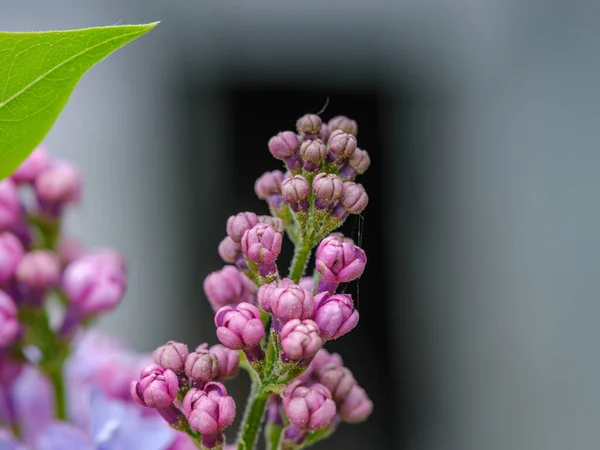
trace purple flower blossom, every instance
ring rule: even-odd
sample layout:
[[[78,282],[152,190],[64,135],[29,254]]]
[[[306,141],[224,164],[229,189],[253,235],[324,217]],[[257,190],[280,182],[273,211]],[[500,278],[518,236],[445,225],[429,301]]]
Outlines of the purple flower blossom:
[[[335,404],[331,398],[331,393],[323,386],[319,384],[312,384],[310,387],[302,385],[300,381],[296,380],[291,382],[283,391],[283,407],[291,423],[300,430],[304,430],[315,431],[325,427],[331,422],[336,412],[336,408]]]
[[[75,308],[84,315],[91,315],[110,310],[117,306],[125,294],[126,288],[126,272],[120,260],[109,253],[100,252],[86,255],[68,265],[63,274],[62,286],[67,296]]]
[[[298,148],[298,139],[295,133],[291,131],[285,131],[279,133],[271,138],[268,143],[269,150],[276,159],[285,160],[295,154]]]
[[[270,265],[276,260],[281,250],[283,236],[269,225],[262,223],[258,223],[244,233],[241,242],[243,254],[251,261],[260,265]]]
[[[312,293],[295,284],[290,279],[285,279],[278,282],[272,283],[268,285],[263,285],[259,290],[258,297],[260,306],[267,312],[272,312],[275,317],[282,323],[294,319],[298,319],[303,320],[312,318],[314,305]]]
[[[222,431],[233,423],[236,412],[236,407],[235,402],[232,397],[228,396],[225,386],[217,382],[208,382],[202,390],[195,388],[190,389],[183,400],[183,410],[189,422],[191,428],[202,433],[203,444],[210,448],[223,441]]]
[[[339,129],[331,132],[328,141],[328,145],[329,149],[332,154],[332,159],[337,162],[345,161],[352,156],[356,149],[357,143],[355,136],[346,133]]]
[[[50,166],[51,162],[51,158],[45,146],[39,145],[15,171],[11,176],[12,180],[17,183],[33,183],[40,173]]]
[[[69,162],[57,160],[40,172],[36,178],[34,186],[41,210],[53,216],[59,215],[64,206],[68,204],[77,203],[81,197],[82,183],[80,174],[77,168]]]
[[[186,361],[189,354],[189,350],[185,344],[173,341],[168,341],[167,343],[157,348],[153,353],[153,361],[165,369],[169,369],[178,374],[183,372]]]
[[[313,135],[317,133],[321,128],[322,124],[322,120],[318,115],[314,114],[305,114],[297,120],[296,125],[297,130],[299,134],[304,135]]]
[[[310,192],[310,188],[306,179],[301,175],[297,175],[286,179],[282,182],[281,189],[283,198],[290,206],[294,212],[304,211],[304,212],[308,211],[308,199]]]
[[[230,264],[236,264],[242,255],[241,246],[228,236],[226,236],[220,243],[218,247],[218,252],[223,261]]]
[[[315,205],[317,209],[323,210],[327,210],[331,208],[335,202],[341,198],[343,191],[343,184],[341,179],[335,174],[319,173],[313,180],[312,186],[315,196]]]
[[[226,227],[228,236],[236,243],[240,243],[243,235],[246,231],[250,229],[259,222],[256,214],[251,212],[242,212],[228,218]]]
[[[339,408],[340,415],[343,420],[350,423],[357,423],[363,421],[371,414],[373,407],[372,401],[369,398],[364,389],[357,385],[354,385]]]
[[[256,286],[236,267],[228,265],[223,267],[221,270],[213,272],[206,277],[204,281],[204,291],[214,311],[224,306],[231,306],[242,302],[255,303]]]
[[[53,287],[58,283],[60,275],[60,261],[58,255],[52,252],[44,250],[35,250],[25,254],[18,266],[16,272],[16,279],[28,292],[41,293]]]
[[[341,130],[346,133],[351,134],[356,137],[357,133],[357,122],[345,116],[340,115],[336,116],[329,120],[328,125],[330,131],[332,132],[336,130]]]
[[[131,394],[133,399],[142,405],[152,408],[164,408],[172,404],[175,399],[176,399],[179,385],[178,377],[172,370],[163,368],[157,364],[153,364],[143,369],[140,375],[140,382],[131,381]]]
[[[218,360],[215,354],[211,353],[208,349],[208,344],[203,345],[198,347],[195,352],[190,353],[187,358],[185,364],[185,373],[192,379],[199,382],[205,383],[214,379],[219,375],[218,364]]]
[[[322,276],[324,280],[331,281],[336,283],[347,282],[354,280],[362,275],[366,264],[366,253],[360,248],[335,236],[327,236],[320,244],[317,250],[315,264],[317,270]]]
[[[281,329],[280,333],[281,345],[284,352],[285,356],[292,360],[298,360],[312,357],[318,352],[321,347],[323,342],[319,334],[319,327],[315,322],[309,319],[305,320],[294,319],[287,322]]]
[[[257,307],[248,303],[240,303],[234,308],[227,306],[220,309],[215,316],[215,324],[217,327],[217,336],[220,342],[226,347],[235,350],[250,348],[260,343],[264,336],[264,328],[260,317],[260,313]]]
[[[351,296],[347,294],[339,294],[331,295],[326,291],[316,295],[314,299],[314,320],[318,325],[321,333],[321,337],[325,340],[335,339],[345,334],[350,331],[357,325],[359,317],[359,313],[355,310]]]
[[[216,356],[218,363],[218,377],[223,380],[233,378],[236,376],[239,370],[240,358],[239,353],[224,346],[219,344],[217,344],[210,347],[210,352]]]

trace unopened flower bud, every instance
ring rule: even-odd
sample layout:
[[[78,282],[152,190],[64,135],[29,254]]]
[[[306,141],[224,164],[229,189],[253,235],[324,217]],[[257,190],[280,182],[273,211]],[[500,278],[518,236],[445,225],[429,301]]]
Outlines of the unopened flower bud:
[[[185,373],[191,378],[199,382],[207,382],[216,378],[219,374],[217,357],[206,348],[198,347],[195,352],[190,353],[186,359],[185,366]]]
[[[73,238],[67,237],[63,237],[60,241],[58,245],[57,252],[59,256],[61,263],[65,266],[78,259],[83,256],[85,252],[84,247],[81,243]]]
[[[319,327],[315,322],[309,319],[305,320],[294,319],[287,322],[281,329],[280,333],[281,345],[285,356],[292,360],[296,360],[313,357],[321,347],[323,342],[319,334]]]
[[[312,172],[318,170],[321,165],[327,156],[328,150],[326,146],[321,139],[314,139],[316,140],[302,142],[299,152],[304,164],[305,169]]]
[[[52,212],[56,210],[66,204],[79,202],[81,195],[82,183],[80,174],[77,168],[69,162],[65,161],[56,161],[37,175],[35,182],[35,191],[43,210],[48,206]]]
[[[300,380],[294,380],[283,390],[283,406],[287,416],[292,424],[299,429],[304,430],[315,431],[326,427],[332,420],[336,412],[336,407],[331,397],[331,393],[323,386],[317,383],[308,387],[301,384]]]
[[[339,130],[334,130],[331,134],[328,141],[328,147],[335,157],[335,161],[344,161],[351,157],[355,151],[357,146],[356,138],[352,135]]]
[[[366,263],[366,254],[362,249],[350,243],[345,242],[336,236],[328,236],[322,241],[317,249],[316,255],[315,266],[324,279],[338,283],[347,282],[354,280],[361,276],[364,271]]]
[[[349,181],[345,181],[343,187],[343,194],[341,199],[341,203],[346,212],[353,214],[359,214],[365,209],[368,203],[368,197],[364,188],[361,184]]]
[[[178,374],[183,372],[185,363],[189,353],[187,346],[183,343],[172,341],[170,341],[165,344],[157,348],[153,353],[153,361],[165,369],[169,369]]]
[[[330,208],[333,204],[333,203],[341,198],[343,191],[343,184],[340,178],[334,174],[320,173],[314,179],[312,184],[315,197],[315,205],[317,209],[325,210]]]
[[[226,236],[220,243],[218,247],[218,255],[222,258],[224,262],[232,264],[236,263],[242,255],[241,246],[228,236]]]
[[[221,270],[210,273],[205,279],[203,287],[206,296],[215,311],[222,307],[244,302],[252,303],[255,301],[256,287],[239,269],[230,265],[226,265]]]
[[[239,370],[240,358],[239,353],[220,344],[217,344],[210,347],[210,352],[216,356],[218,363],[218,377],[223,380],[233,378],[236,376]]]
[[[119,304],[126,291],[126,274],[124,266],[120,259],[112,256],[108,253],[99,252],[86,255],[68,265],[63,273],[62,282],[62,288],[74,307],[84,315],[91,315],[110,310]]]
[[[137,402],[144,406],[152,408],[164,408],[172,404],[176,398],[179,386],[178,376],[169,369],[165,369],[158,365],[154,364],[143,369],[140,375],[140,382],[132,381],[130,387],[132,398]]]
[[[322,120],[318,115],[312,114],[306,114],[299,118],[296,123],[296,127],[299,134],[306,135],[313,135],[320,131],[322,124]]]
[[[323,385],[331,392],[333,400],[338,404],[344,401],[348,396],[353,388],[356,384],[356,381],[352,373],[348,368],[335,364],[329,363],[317,373],[317,379],[319,383]]]
[[[256,214],[251,212],[243,212],[233,216],[230,216],[227,222],[227,235],[235,242],[240,244],[242,237],[246,231],[250,229],[259,222]]]
[[[17,315],[17,309],[15,304],[11,297],[3,291],[0,291],[0,349],[7,347],[8,345],[12,343],[19,333],[20,327]]]
[[[331,130],[329,128],[327,124],[322,124],[320,130],[318,134],[318,137],[325,143],[327,142],[330,135]]]
[[[18,191],[14,182],[12,179],[10,178],[0,181],[0,230],[5,230],[14,224],[18,222],[22,211]]]
[[[38,175],[51,164],[51,159],[45,146],[40,145],[26,158],[10,177],[18,184],[25,183],[33,183]]]
[[[43,292],[49,289],[58,283],[60,275],[60,261],[57,254],[44,250],[35,250],[25,254],[16,270],[16,280],[30,291],[37,292]]]
[[[357,385],[354,385],[350,392],[346,397],[339,407],[339,412],[341,417],[345,422],[352,423],[357,423],[365,420],[371,413],[373,409],[373,404],[364,390],[364,389]]]
[[[310,188],[306,179],[301,175],[296,175],[283,181],[282,186],[281,185],[283,199],[288,203],[294,212],[304,211],[308,211],[308,199],[310,192]]]
[[[0,235],[0,283],[6,283],[13,277],[20,262],[24,255],[24,250],[20,240],[13,234],[8,232],[7,232],[2,232]]]
[[[345,116],[340,115],[333,118],[329,120],[328,125],[330,132],[332,132],[335,130],[340,130],[348,134],[355,136],[357,136],[357,122]]]
[[[259,291],[258,296],[260,305],[265,311],[270,312],[282,323],[295,319],[303,320],[312,318],[314,304],[313,297],[311,292],[295,284],[291,280],[285,279],[278,282],[262,286]]]
[[[325,340],[336,339],[350,331],[357,325],[359,318],[359,313],[354,309],[354,305],[351,296],[347,294],[339,294],[331,295],[327,292],[318,293],[314,298],[314,315],[313,319],[319,326],[321,337]]]
[[[285,160],[289,158],[295,154],[298,148],[298,144],[299,144],[297,135],[291,131],[285,131],[279,133],[271,138],[268,143],[269,150],[276,159]]]
[[[274,170],[276,171],[266,172],[257,179],[255,183],[254,188],[256,194],[258,198],[264,200],[268,200],[271,196],[281,194],[281,184],[284,178],[284,173],[278,170]]]
[[[262,223],[266,224],[270,226],[276,231],[280,233],[283,233],[285,229],[283,221],[279,217],[275,217],[268,215],[262,215],[257,217],[259,217],[259,222]]]
[[[346,181],[352,181],[357,175],[365,173],[369,167],[371,162],[369,155],[367,151],[357,148],[350,158],[339,170],[339,174],[342,179]]]
[[[262,223],[258,223],[244,233],[241,242],[243,252],[247,259],[259,265],[264,264],[270,265],[276,260],[281,250],[282,242],[283,238],[282,234],[276,231],[269,225]]]
[[[253,347],[260,343],[264,335],[264,327],[261,320],[259,311],[257,307],[248,303],[240,303],[233,308],[229,306],[222,307],[215,315],[215,324],[217,327],[217,336],[220,342],[226,347],[233,350],[238,350]]]
[[[191,428],[201,433],[204,446],[210,448],[218,446],[223,441],[223,430],[232,424],[236,413],[236,407],[234,399],[228,395],[225,386],[217,382],[208,382],[202,390],[193,388],[188,391],[182,403],[182,408]]]
[[[314,287],[314,280],[312,276],[305,276],[300,279],[300,280],[298,284],[300,287],[310,292],[312,292]]]

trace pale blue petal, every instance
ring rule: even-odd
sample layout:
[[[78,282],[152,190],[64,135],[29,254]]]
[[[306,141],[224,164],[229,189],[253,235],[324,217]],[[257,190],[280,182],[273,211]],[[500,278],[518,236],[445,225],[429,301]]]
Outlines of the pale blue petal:
[[[49,426],[45,432],[38,438],[35,448],[35,450],[95,450],[94,446],[88,436],[80,429],[73,425],[63,422],[55,422]]]

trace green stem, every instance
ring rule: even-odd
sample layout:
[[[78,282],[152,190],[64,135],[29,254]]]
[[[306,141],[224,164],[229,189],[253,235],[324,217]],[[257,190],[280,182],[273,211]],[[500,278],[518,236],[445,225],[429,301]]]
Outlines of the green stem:
[[[46,373],[50,380],[53,388],[55,408],[55,415],[57,419],[66,421],[67,419],[66,394],[64,380],[62,372],[62,364],[58,367],[53,367],[47,370]]]
[[[304,272],[312,247],[311,243],[308,239],[304,238],[299,245],[295,247],[294,255],[290,269],[289,274],[289,278],[295,282],[293,283],[298,283]]]
[[[264,414],[265,408],[269,393],[262,390],[262,386],[259,384],[253,384],[253,386],[249,396],[244,417],[242,423],[241,434],[239,438],[238,450],[253,450],[255,447]]]

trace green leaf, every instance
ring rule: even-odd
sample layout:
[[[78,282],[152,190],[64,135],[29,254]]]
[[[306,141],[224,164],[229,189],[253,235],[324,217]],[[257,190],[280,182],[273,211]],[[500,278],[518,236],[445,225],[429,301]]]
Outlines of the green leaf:
[[[0,32],[0,179],[5,178],[17,167],[41,141],[50,129],[66,103],[76,84],[88,69],[114,51],[147,32],[156,26],[157,22],[152,24],[116,26],[60,31],[15,33],[11,32]]]

